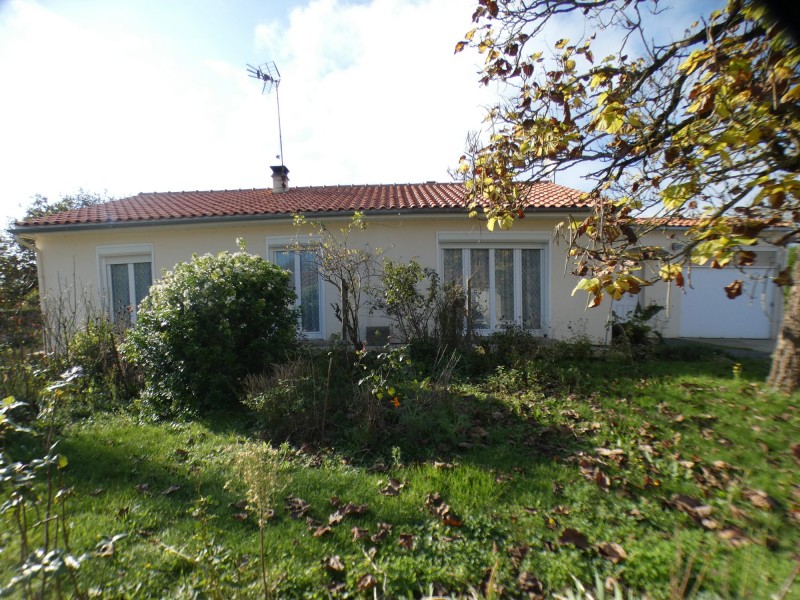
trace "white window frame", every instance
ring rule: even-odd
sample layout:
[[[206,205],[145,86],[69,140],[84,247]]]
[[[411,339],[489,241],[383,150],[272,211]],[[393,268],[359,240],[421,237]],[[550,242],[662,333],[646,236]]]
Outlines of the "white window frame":
[[[149,262],[151,271],[151,281],[155,283],[153,244],[127,244],[123,245],[96,246],[96,252],[98,268],[98,280],[100,285],[102,305],[113,323],[117,318],[113,310],[113,295],[112,297],[110,266],[118,264],[128,264],[129,289],[132,299],[135,300],[136,294],[133,263]],[[135,323],[138,315],[138,307],[134,301],[131,305],[131,324]]]
[[[267,261],[276,264],[275,257],[276,252],[285,251],[294,252],[295,265],[293,286],[296,295],[295,308],[300,311],[302,293],[300,275],[300,255],[295,250],[294,245],[299,244],[303,246],[309,245],[318,239],[312,236],[278,236],[266,238],[266,253]],[[302,330],[302,315],[298,314],[297,328],[302,335],[309,339],[326,339],[326,312],[325,308],[326,304],[325,282],[319,274],[319,331],[314,332]]]
[[[480,335],[488,335],[506,328],[512,323],[496,323],[495,294],[491,293],[495,288],[494,250],[510,249],[514,251],[513,265],[514,311],[513,326],[522,326],[522,269],[521,250],[527,249],[540,251],[540,328],[527,330],[534,335],[545,335],[549,329],[550,315],[549,297],[551,288],[549,271],[550,257],[550,235],[544,232],[494,232],[490,233],[470,231],[471,232],[441,232],[437,234],[437,270],[444,282],[444,249],[462,249],[462,261],[463,281],[467,281],[470,265],[470,250],[475,249],[489,250],[489,304],[487,311],[489,318],[489,326],[475,330]]]

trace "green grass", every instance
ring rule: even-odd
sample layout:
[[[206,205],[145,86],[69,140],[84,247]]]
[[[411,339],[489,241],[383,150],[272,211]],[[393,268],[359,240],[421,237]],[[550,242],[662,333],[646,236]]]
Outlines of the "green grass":
[[[712,352],[688,361],[662,357],[632,365],[603,357],[574,363],[530,363],[526,372],[505,368],[485,377],[453,383],[450,410],[405,421],[402,440],[392,433],[368,451],[344,442],[334,447],[291,449],[283,464],[290,479],[264,529],[269,580],[273,597],[329,597],[328,588],[341,581],[345,597],[372,597],[373,590],[358,592],[358,582],[367,573],[376,577],[379,597],[418,597],[434,590],[456,595],[485,595],[488,578],[505,597],[523,597],[522,575],[536,576],[550,594],[574,586],[573,576],[589,586],[596,575],[651,598],[673,597],[686,575],[685,597],[693,589],[721,597],[769,598],[793,571],[798,546],[798,468],[790,448],[800,429],[797,398],[774,394],[762,386],[766,362],[744,361],[740,377],[733,377],[733,359]],[[102,597],[260,597],[259,530],[252,506],[246,521],[234,519],[248,490],[231,465],[234,454],[261,437],[251,417],[240,416],[176,423],[140,422],[130,415],[98,415],[65,427],[58,450],[70,460],[60,476],[75,491],[69,501],[72,551],[90,553],[79,572],[80,585]],[[336,510],[330,499],[369,505],[364,515],[348,515],[325,536],[313,537],[316,526],[290,516],[281,499],[289,493],[311,504],[307,516],[323,525]],[[18,539],[5,523],[0,534],[0,586],[10,579],[18,554]],[[716,529],[705,528],[672,501],[674,494],[689,496],[709,507]],[[451,507],[449,525],[426,505],[426,497],[435,492]],[[377,534],[379,523],[389,523],[393,529],[383,540],[353,539],[353,526]],[[597,549],[606,541],[621,545],[628,557],[614,564]],[[6,450],[23,457],[34,452],[34,441],[21,436]],[[568,527],[586,536],[585,549],[558,542]],[[405,484],[396,497],[379,493],[390,475]],[[95,555],[97,544],[122,533],[109,557]],[[751,490],[763,490],[775,504],[770,509],[753,504]],[[729,525],[742,531],[736,544],[719,535]],[[345,570],[331,573],[323,561],[338,555]],[[397,544],[402,533],[414,536],[411,549]],[[437,425],[448,432],[439,438],[431,432]],[[797,584],[785,597],[800,598]],[[344,430],[335,439],[350,440]]]

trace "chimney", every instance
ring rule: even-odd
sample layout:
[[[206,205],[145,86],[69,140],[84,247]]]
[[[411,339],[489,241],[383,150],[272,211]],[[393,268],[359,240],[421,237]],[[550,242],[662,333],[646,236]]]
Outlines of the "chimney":
[[[272,186],[273,193],[280,193],[285,192],[288,188],[288,184],[289,180],[288,176],[289,170],[283,164],[278,166],[271,166],[272,172],[273,188]]]

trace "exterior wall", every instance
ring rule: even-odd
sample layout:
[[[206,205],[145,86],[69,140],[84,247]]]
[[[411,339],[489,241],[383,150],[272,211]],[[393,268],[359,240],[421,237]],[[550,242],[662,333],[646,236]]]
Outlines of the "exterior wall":
[[[297,237],[298,231],[289,219],[186,225],[154,225],[41,233],[35,236],[40,259],[41,289],[45,290],[45,297],[54,298],[67,292],[77,297],[86,296],[99,308],[106,304],[100,293],[102,276],[98,253],[98,247],[133,245],[151,245],[154,277],[197,254],[237,251],[237,239],[244,239],[248,251],[268,259],[268,246],[272,241]],[[607,312],[596,309],[585,311],[586,299],[582,294],[570,295],[576,282],[574,277],[564,274],[564,246],[558,246],[552,242],[553,228],[564,216],[533,217],[517,222],[510,232],[488,232],[481,223],[463,216],[421,215],[395,215],[391,216],[367,216],[367,230],[351,233],[350,246],[382,247],[393,261],[414,259],[441,272],[439,245],[440,236],[463,234],[474,243],[490,246],[493,242],[533,240],[544,245],[545,263],[542,275],[545,301],[542,308],[544,335],[558,339],[586,336],[599,343],[606,339]],[[340,324],[335,318],[330,304],[337,300],[335,290],[327,285],[324,294],[324,336],[340,332]],[[362,327],[387,324],[383,317],[364,313],[361,318]],[[324,220],[332,232],[348,222],[348,217],[335,217]]]
[[[666,308],[649,322],[666,338],[688,337],[702,337],[694,334],[682,327],[682,315],[687,308],[689,295],[692,300],[697,300],[697,294],[705,294],[702,300],[713,307],[727,308],[726,303],[734,302],[738,304],[760,304],[763,299],[759,295],[768,293],[772,297],[773,305],[766,308],[771,326],[770,336],[774,338],[777,334],[783,315],[782,291],[770,281],[762,281],[755,286],[754,297],[741,296],[732,300],[726,298],[723,287],[715,288],[709,293],[693,289],[692,279],[701,277],[707,266],[692,265],[685,273],[685,289],[678,288],[674,283],[659,282],[643,289],[639,296],[639,305],[657,304]],[[760,277],[766,272],[774,276],[785,266],[785,250],[764,242],[748,249],[756,252],[755,270]],[[686,242],[679,230],[668,234],[655,232],[643,239],[643,244],[671,248],[671,244],[681,244]],[[730,264],[722,272],[729,276],[728,284],[736,279],[747,279],[748,273],[743,273]],[[737,337],[737,323],[731,321],[730,326],[731,335],[726,337]],[[657,265],[644,272],[646,277],[656,275]]]

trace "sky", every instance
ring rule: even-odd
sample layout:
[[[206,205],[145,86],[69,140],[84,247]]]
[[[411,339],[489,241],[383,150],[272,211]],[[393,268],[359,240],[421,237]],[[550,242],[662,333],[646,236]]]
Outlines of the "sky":
[[[471,50],[455,55],[454,46],[471,27],[472,0],[0,0],[0,222],[21,217],[35,193],[54,200],[80,190],[121,198],[141,192],[270,187],[271,165],[280,164],[277,104],[280,100],[284,164],[289,168],[290,186],[450,181],[448,169],[456,167],[468,133],[481,128],[486,107],[496,99],[499,90],[478,84],[481,57]],[[246,64],[257,66],[274,61],[282,75],[277,94],[262,95],[262,83],[247,77]],[[553,41],[575,24],[563,23],[553,31]],[[559,183],[586,188],[576,179]]]
[[[229,1],[225,0],[97,0],[0,0],[0,220],[20,217],[35,193],[54,199],[81,189],[121,198],[138,192],[266,187],[271,186],[271,165],[280,164],[276,93],[262,96],[262,85],[247,75],[246,66],[274,61],[282,75],[279,89],[284,157],[292,186],[449,181],[448,168],[456,166],[468,131],[479,128],[492,93],[478,84],[478,56],[453,55],[455,44],[471,26],[472,3],[461,0],[373,0],[367,3],[332,0]]]

